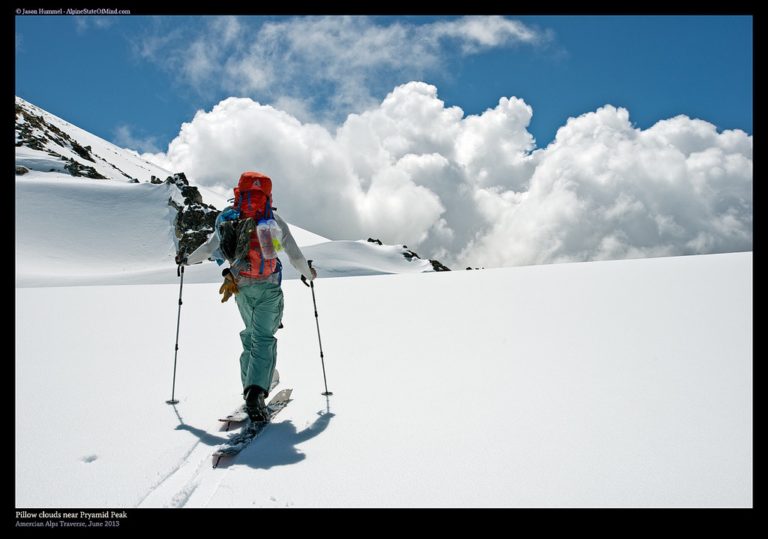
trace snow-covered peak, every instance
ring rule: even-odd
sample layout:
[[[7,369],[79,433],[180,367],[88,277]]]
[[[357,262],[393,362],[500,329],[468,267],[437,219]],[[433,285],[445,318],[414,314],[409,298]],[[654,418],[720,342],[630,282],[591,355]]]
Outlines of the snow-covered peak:
[[[211,233],[215,216],[227,203],[220,193],[196,186],[192,177],[189,182],[181,171],[169,171],[143,159],[134,151],[120,148],[18,97],[16,104],[16,285],[25,287],[106,284],[172,283],[178,280],[174,258],[181,247],[188,253]],[[322,276],[338,276],[433,271],[430,261],[420,259],[405,247],[386,246],[362,241],[337,242],[291,225],[293,235]],[[191,282],[214,282],[220,280],[221,268],[210,262],[188,268],[187,279]],[[285,260],[285,278],[298,278],[297,274]]]
[[[16,155],[17,175],[21,166],[31,171],[46,172],[57,171],[79,176],[129,182],[149,182],[152,176],[165,179],[171,172],[141,158],[135,151],[121,148],[66,121],[16,96]]]

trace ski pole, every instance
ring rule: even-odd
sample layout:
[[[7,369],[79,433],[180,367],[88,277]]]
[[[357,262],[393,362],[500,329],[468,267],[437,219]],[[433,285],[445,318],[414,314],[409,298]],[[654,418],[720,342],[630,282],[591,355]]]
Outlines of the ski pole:
[[[324,363],[324,357],[320,333],[318,315],[313,280],[311,280],[308,286],[311,288],[314,308],[314,313],[316,321],[317,331],[320,350],[320,355],[324,381],[325,392],[321,394],[327,397],[334,394],[329,391],[328,392],[326,375]],[[311,270],[312,268],[312,260],[308,260],[308,264]],[[307,284],[306,279],[303,275],[301,278],[305,285]]]
[[[176,404],[180,401],[175,400],[175,381],[178,350],[179,348],[178,344],[180,320],[180,316],[182,301],[182,295],[184,272],[184,266],[181,262],[177,268],[177,275],[180,276],[180,285],[178,305],[177,325],[176,336],[174,360],[173,376],[172,395],[171,399],[165,402],[172,405]]]

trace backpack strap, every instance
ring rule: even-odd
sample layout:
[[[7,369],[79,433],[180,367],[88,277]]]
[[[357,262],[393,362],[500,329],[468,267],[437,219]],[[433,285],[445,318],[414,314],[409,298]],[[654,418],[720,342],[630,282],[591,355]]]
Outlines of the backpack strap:
[[[262,275],[264,272],[265,264],[265,260],[263,254],[260,258],[261,260],[260,262],[259,275]],[[270,208],[270,197],[266,197],[266,205],[264,214],[263,218],[266,219]]]

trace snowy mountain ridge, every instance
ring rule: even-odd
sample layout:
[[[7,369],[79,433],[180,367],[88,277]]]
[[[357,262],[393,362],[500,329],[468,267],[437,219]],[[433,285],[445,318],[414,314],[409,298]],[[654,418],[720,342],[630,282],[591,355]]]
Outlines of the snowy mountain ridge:
[[[177,252],[190,253],[212,233],[216,214],[228,203],[218,192],[192,185],[182,172],[173,173],[143,159],[135,151],[122,149],[18,97],[16,101],[16,203],[25,210],[16,215],[17,286],[36,286],[106,284],[128,284],[134,282],[170,283],[178,280],[174,259]],[[406,247],[386,246],[369,241],[333,241],[291,225],[293,235],[322,276],[366,275],[388,273],[439,271],[446,269],[435,261],[422,260]],[[210,262],[188,268],[188,282],[212,282],[220,280],[220,268]],[[299,277],[291,266],[284,263],[286,279]]]
[[[15,106],[16,114],[16,159],[17,175],[23,175],[30,171],[68,173],[73,176],[137,183],[141,181],[149,182],[153,175],[164,179],[172,173],[143,159],[134,151],[123,149],[72,124],[16,96]]]

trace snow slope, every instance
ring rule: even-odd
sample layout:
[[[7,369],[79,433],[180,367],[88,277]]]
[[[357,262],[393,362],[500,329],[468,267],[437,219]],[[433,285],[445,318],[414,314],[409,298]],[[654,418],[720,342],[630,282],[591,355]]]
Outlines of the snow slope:
[[[750,507],[752,503],[752,253],[714,255],[523,267],[492,270],[323,279],[315,286],[330,397],[322,397],[323,385],[311,292],[297,280],[285,281],[285,328],[279,331],[278,362],[283,387],[294,388],[294,400],[264,434],[228,466],[212,469],[211,452],[226,436],[216,418],[239,404],[239,316],[233,302],[220,304],[216,282],[185,285],[181,319],[175,408],[165,403],[171,392],[178,285],[158,285],[16,288],[16,507]]]
[[[74,177],[64,174],[31,172],[16,179],[16,286],[22,287],[152,283],[177,283],[173,224],[176,211],[167,204],[169,197],[178,196],[178,189],[167,184],[134,184]],[[432,271],[429,261],[414,258],[409,261],[403,255],[404,249],[393,246],[381,246],[363,241],[332,241],[290,224],[292,233],[308,259],[314,260],[320,276],[343,276]],[[185,282],[221,282],[221,268],[212,262],[185,268]],[[284,279],[298,278],[298,274],[288,262],[284,256]]]
[[[66,174],[31,172],[16,179],[16,286],[21,287],[151,283],[177,283],[173,224],[176,213],[167,203],[169,198],[178,195],[178,189],[167,184],[131,183],[75,178]],[[329,277],[432,271],[429,261],[415,258],[409,261],[404,257],[402,248],[359,241],[332,241],[291,224],[291,231],[308,259],[313,259],[320,275]],[[211,262],[186,268],[185,282],[221,282],[221,269]],[[284,257],[285,279],[298,279],[298,274]]]
[[[177,212],[167,204],[170,198],[183,205],[181,193],[171,185],[148,183],[152,175],[164,180],[172,173],[144,160],[134,151],[122,149],[17,97],[16,151],[16,286],[23,287],[156,283],[178,283],[174,258],[176,251],[174,224]],[[432,271],[430,261],[404,258],[406,250],[399,247],[373,245],[360,241],[333,242],[309,231],[290,225],[299,246],[312,246],[304,254],[314,260],[320,276],[341,276]],[[210,263],[187,268],[185,282],[220,282],[222,269]],[[83,167],[91,167],[106,180],[71,176],[66,168],[70,163],[71,159]],[[227,204],[226,197],[215,191],[198,186],[204,202],[222,210]],[[285,260],[285,279],[298,278],[298,274]],[[82,154],[90,155],[94,160],[85,159]]]
[[[78,178],[65,174],[32,172],[16,178],[16,287],[149,283],[177,283],[173,224],[176,213],[167,203],[169,197],[178,196],[178,189],[167,184],[130,183]],[[401,255],[402,249],[385,247],[361,242],[333,242],[291,224],[291,230],[300,246],[313,245],[305,254],[310,258],[314,257],[321,272],[336,275],[363,274],[432,270],[429,262],[417,260],[410,262]],[[185,273],[186,282],[217,282],[221,280],[221,270],[214,263],[189,267]],[[298,278],[297,274],[286,260],[285,278]],[[367,267],[358,256],[366,251],[372,265]]]
[[[82,165],[92,167],[103,176],[112,180],[128,182],[135,178],[142,182],[148,182],[153,175],[163,180],[172,173],[143,159],[134,151],[121,148],[32,104],[17,96],[15,100],[16,105],[33,116],[42,117],[46,124],[66,134],[82,146],[91,148],[91,153],[94,157],[93,161],[85,159],[75,151],[69,143],[47,127],[36,127],[32,129],[33,134],[46,140],[43,151],[23,146],[16,146],[16,164],[26,167],[33,171],[48,172],[53,169],[64,173],[63,161],[48,152],[54,152],[66,158],[73,159]],[[25,118],[17,118],[17,124],[25,124]],[[20,140],[17,132],[16,141]]]

